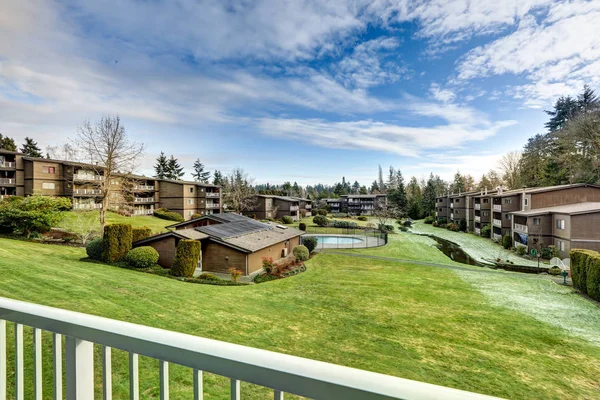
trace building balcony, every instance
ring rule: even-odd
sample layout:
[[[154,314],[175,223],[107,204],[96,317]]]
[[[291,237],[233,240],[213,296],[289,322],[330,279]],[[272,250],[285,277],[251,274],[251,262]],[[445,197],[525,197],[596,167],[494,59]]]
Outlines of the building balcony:
[[[188,368],[193,381],[190,389],[194,399],[203,399],[203,372],[230,379],[230,399],[237,400],[241,399],[241,382],[247,382],[270,389],[270,398],[283,399],[285,393],[313,399],[369,399],[373,400],[396,399],[418,400],[426,398],[452,400],[464,399],[479,400],[492,400],[492,397],[304,358],[136,324],[4,298],[0,298],[1,331],[6,332],[6,321],[14,325],[14,340],[7,341],[5,335],[0,339],[3,361],[9,344],[15,348],[9,351],[15,355],[14,372],[1,377],[5,389],[7,383],[15,388],[15,398],[23,399],[25,393],[41,394],[42,383],[51,385],[52,398],[91,400],[100,392],[104,393],[103,398],[110,398],[113,391],[112,347],[129,354],[128,377],[118,377],[115,381],[129,380],[130,399],[138,399],[142,393],[145,399],[148,392],[140,391],[139,356],[157,360],[158,372],[156,387],[161,399],[169,399],[169,364]],[[42,363],[42,349],[47,345],[52,348],[53,362]],[[94,347],[101,347],[101,368],[94,368]],[[34,344],[30,344],[24,336],[24,327],[32,327]],[[53,333],[51,341],[42,341],[44,331]],[[24,366],[33,358],[27,373]],[[65,381],[63,385],[63,362]],[[30,345],[36,350],[30,352]]]
[[[479,222],[481,221],[481,217],[479,216],[475,216],[474,219],[475,222]]]
[[[306,210],[310,210],[312,209],[312,205],[310,204],[306,204],[305,207]]]
[[[438,217],[438,213],[437,210],[435,213],[435,217]]]
[[[14,185],[16,184],[16,180],[13,178],[0,178],[0,184],[5,185]]]
[[[101,193],[103,192],[99,189],[74,189],[73,192],[74,195],[89,196],[95,196],[103,194]]]
[[[139,191],[153,191],[155,190],[155,186],[149,185],[135,185],[134,188],[134,190]]]
[[[153,207],[148,209],[134,209],[132,215],[136,216],[153,215],[154,211]]]
[[[492,235],[492,239],[495,241],[501,241],[502,239],[502,235],[500,234],[493,233]]]
[[[100,181],[104,178],[100,175],[90,174],[74,174],[73,176],[73,180],[76,181]]]
[[[0,168],[9,168],[13,169],[16,168],[16,164],[15,162],[11,162],[3,161],[5,162],[0,162]]]
[[[513,228],[515,232],[517,232],[527,234],[528,232],[528,227],[527,225],[519,224],[515,223]]]
[[[474,230],[475,234],[480,235],[481,233],[481,229],[479,228],[474,228]]]
[[[83,203],[79,204],[75,203],[73,205],[73,209],[76,210],[90,210],[101,209],[103,204],[99,203]]]
[[[299,210],[299,206],[290,206],[290,209],[288,209],[292,212],[297,211]]]
[[[474,204],[474,209],[476,210],[480,210],[481,208],[481,204]]]
[[[494,204],[493,207],[493,211],[500,212],[502,211],[502,206],[499,204]]]
[[[215,198],[220,198],[220,193],[210,192],[206,192],[206,197]]]
[[[493,226],[500,227],[502,227],[502,221],[498,219],[493,219]]]
[[[453,208],[454,208],[454,202],[452,202],[451,204],[450,202],[450,207]]]
[[[220,208],[220,204],[218,203],[206,203],[205,206],[205,208],[210,209],[218,209]]]
[[[154,203],[155,201],[154,197],[145,197],[147,198],[141,197],[135,197],[134,199],[134,203]]]

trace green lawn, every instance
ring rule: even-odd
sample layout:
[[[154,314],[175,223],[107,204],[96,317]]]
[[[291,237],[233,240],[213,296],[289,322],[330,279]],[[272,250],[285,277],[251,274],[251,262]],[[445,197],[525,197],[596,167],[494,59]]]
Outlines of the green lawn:
[[[481,285],[469,281],[470,274],[478,279],[485,275],[477,271],[458,271],[322,253],[307,263],[308,271],[294,277],[253,286],[227,287],[190,284],[110,266],[79,261],[84,254],[83,249],[0,239],[0,296],[8,297],[197,335],[379,372],[503,397],[535,399],[596,398],[600,397],[600,348],[582,337],[501,302],[494,302]],[[140,358],[140,391],[143,399],[158,397],[158,363],[154,360]],[[191,371],[172,365],[170,371],[171,398],[191,398]],[[113,362],[115,399],[128,398],[127,357],[121,352],[115,352]],[[571,295],[568,300],[571,312],[592,315],[588,332],[600,338],[600,323],[594,323],[600,311],[581,298]],[[205,383],[206,399],[227,398],[229,382],[224,378],[207,374]],[[441,260],[429,243],[414,240],[404,244],[404,258],[430,256],[431,260]],[[51,398],[50,335],[44,335],[45,398]],[[243,383],[243,398],[260,399],[271,397],[265,389]],[[543,299],[548,307],[559,307],[565,302],[557,296]],[[31,356],[27,360],[27,383],[31,382]],[[11,384],[12,350],[9,346],[8,368]],[[396,235],[398,249],[402,238],[408,240],[409,235]],[[25,397],[32,398],[31,387]],[[493,277],[513,276],[499,273]],[[101,368],[97,357],[97,372]]]
[[[121,223],[130,224],[134,227],[147,227],[151,228],[153,232],[158,233],[166,231],[165,226],[171,225],[177,222],[162,219],[152,216],[136,216],[128,217],[112,212],[107,212],[107,223]],[[77,214],[81,212],[66,212],[63,220],[59,223],[58,227],[68,230],[72,230],[72,227],[79,222],[77,222]],[[96,230],[100,231],[99,215],[99,211],[87,211],[86,214],[95,216],[95,219],[98,221]]]

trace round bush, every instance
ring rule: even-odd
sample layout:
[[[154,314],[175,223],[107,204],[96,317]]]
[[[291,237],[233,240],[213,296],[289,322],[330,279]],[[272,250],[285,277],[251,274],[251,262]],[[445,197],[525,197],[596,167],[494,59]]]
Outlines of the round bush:
[[[101,261],[102,260],[103,248],[103,239],[101,238],[96,238],[89,242],[86,248],[86,252],[89,258],[95,260]]]
[[[303,231],[306,231],[306,224],[304,223],[299,223],[299,229]]]
[[[366,221],[369,219],[365,216],[358,216],[357,219],[361,221]]]
[[[294,246],[293,253],[294,255],[298,261],[304,261],[309,259],[310,253],[307,247],[303,245],[299,245],[295,247]]]
[[[313,217],[313,223],[314,223],[319,226],[324,227],[328,226],[329,220],[325,217],[320,215]]]
[[[143,246],[132,249],[128,252],[125,258],[125,260],[131,267],[136,268],[147,268],[156,265],[159,258],[159,254],[153,247],[147,246]]]
[[[319,214],[317,215],[326,216],[328,213],[329,212],[325,209],[319,209],[317,213]]]
[[[562,269],[561,268],[557,266],[552,266],[548,271],[549,274],[552,275],[560,275],[562,273]]]
[[[308,249],[309,253],[312,253],[317,246],[317,242],[318,244],[316,237],[309,236],[307,237],[303,237],[302,240],[302,244]]]
[[[294,221],[292,217],[288,216],[283,216],[282,219],[283,223],[286,224],[292,224]]]

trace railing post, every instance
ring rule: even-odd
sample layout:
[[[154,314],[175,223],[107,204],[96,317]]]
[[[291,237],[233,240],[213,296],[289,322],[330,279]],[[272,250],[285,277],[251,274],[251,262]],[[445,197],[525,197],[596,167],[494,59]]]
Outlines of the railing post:
[[[278,390],[274,390],[274,400],[284,400],[284,394],[283,392]]]
[[[42,379],[43,381],[42,372],[42,330],[35,328],[33,330],[34,363],[34,400],[42,400],[43,395],[42,390]]]
[[[169,366],[168,362],[159,359],[159,369],[160,391],[160,400],[169,400]]]
[[[139,360],[138,354],[133,353],[129,353],[129,363],[130,385],[130,400],[139,400],[139,378],[138,373],[139,363],[138,358]]]
[[[15,400],[24,400],[24,374],[23,351],[23,325],[15,322]]]
[[[241,398],[240,381],[235,379],[231,379],[230,386],[231,387],[230,398],[232,400],[240,400]]]
[[[103,400],[112,400],[112,368],[111,347],[103,346],[102,349],[102,370],[103,388]]]
[[[195,369],[193,371],[193,384],[194,396],[194,400],[202,400],[203,398],[203,371]]]
[[[94,400],[94,374],[93,351],[93,343],[76,338],[67,336],[66,339],[66,400]]]
[[[54,400],[63,400],[63,390],[62,381],[63,377],[62,370],[62,335],[53,332],[53,359],[54,389]]]

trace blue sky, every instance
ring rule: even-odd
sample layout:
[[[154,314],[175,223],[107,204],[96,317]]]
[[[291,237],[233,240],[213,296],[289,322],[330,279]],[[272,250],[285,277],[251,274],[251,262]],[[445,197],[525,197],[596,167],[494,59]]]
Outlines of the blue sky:
[[[377,173],[377,165],[398,167],[407,175],[425,176],[431,171],[449,180],[457,170],[477,177],[495,166],[502,153],[520,149],[530,135],[543,131],[546,110],[560,94],[576,94],[586,82],[598,90],[600,77],[599,1],[494,0],[462,1],[375,0],[331,1],[197,1],[193,0],[151,1],[37,1],[4,0],[0,22],[0,132],[19,140],[32,135],[43,147],[67,142],[83,119],[95,120],[106,114],[119,114],[132,138],[146,144],[146,153],[138,172],[151,174],[153,161],[160,151],[177,156],[189,172],[197,156],[211,169],[226,171],[241,166],[258,182],[334,183],[343,177],[369,185]]]

